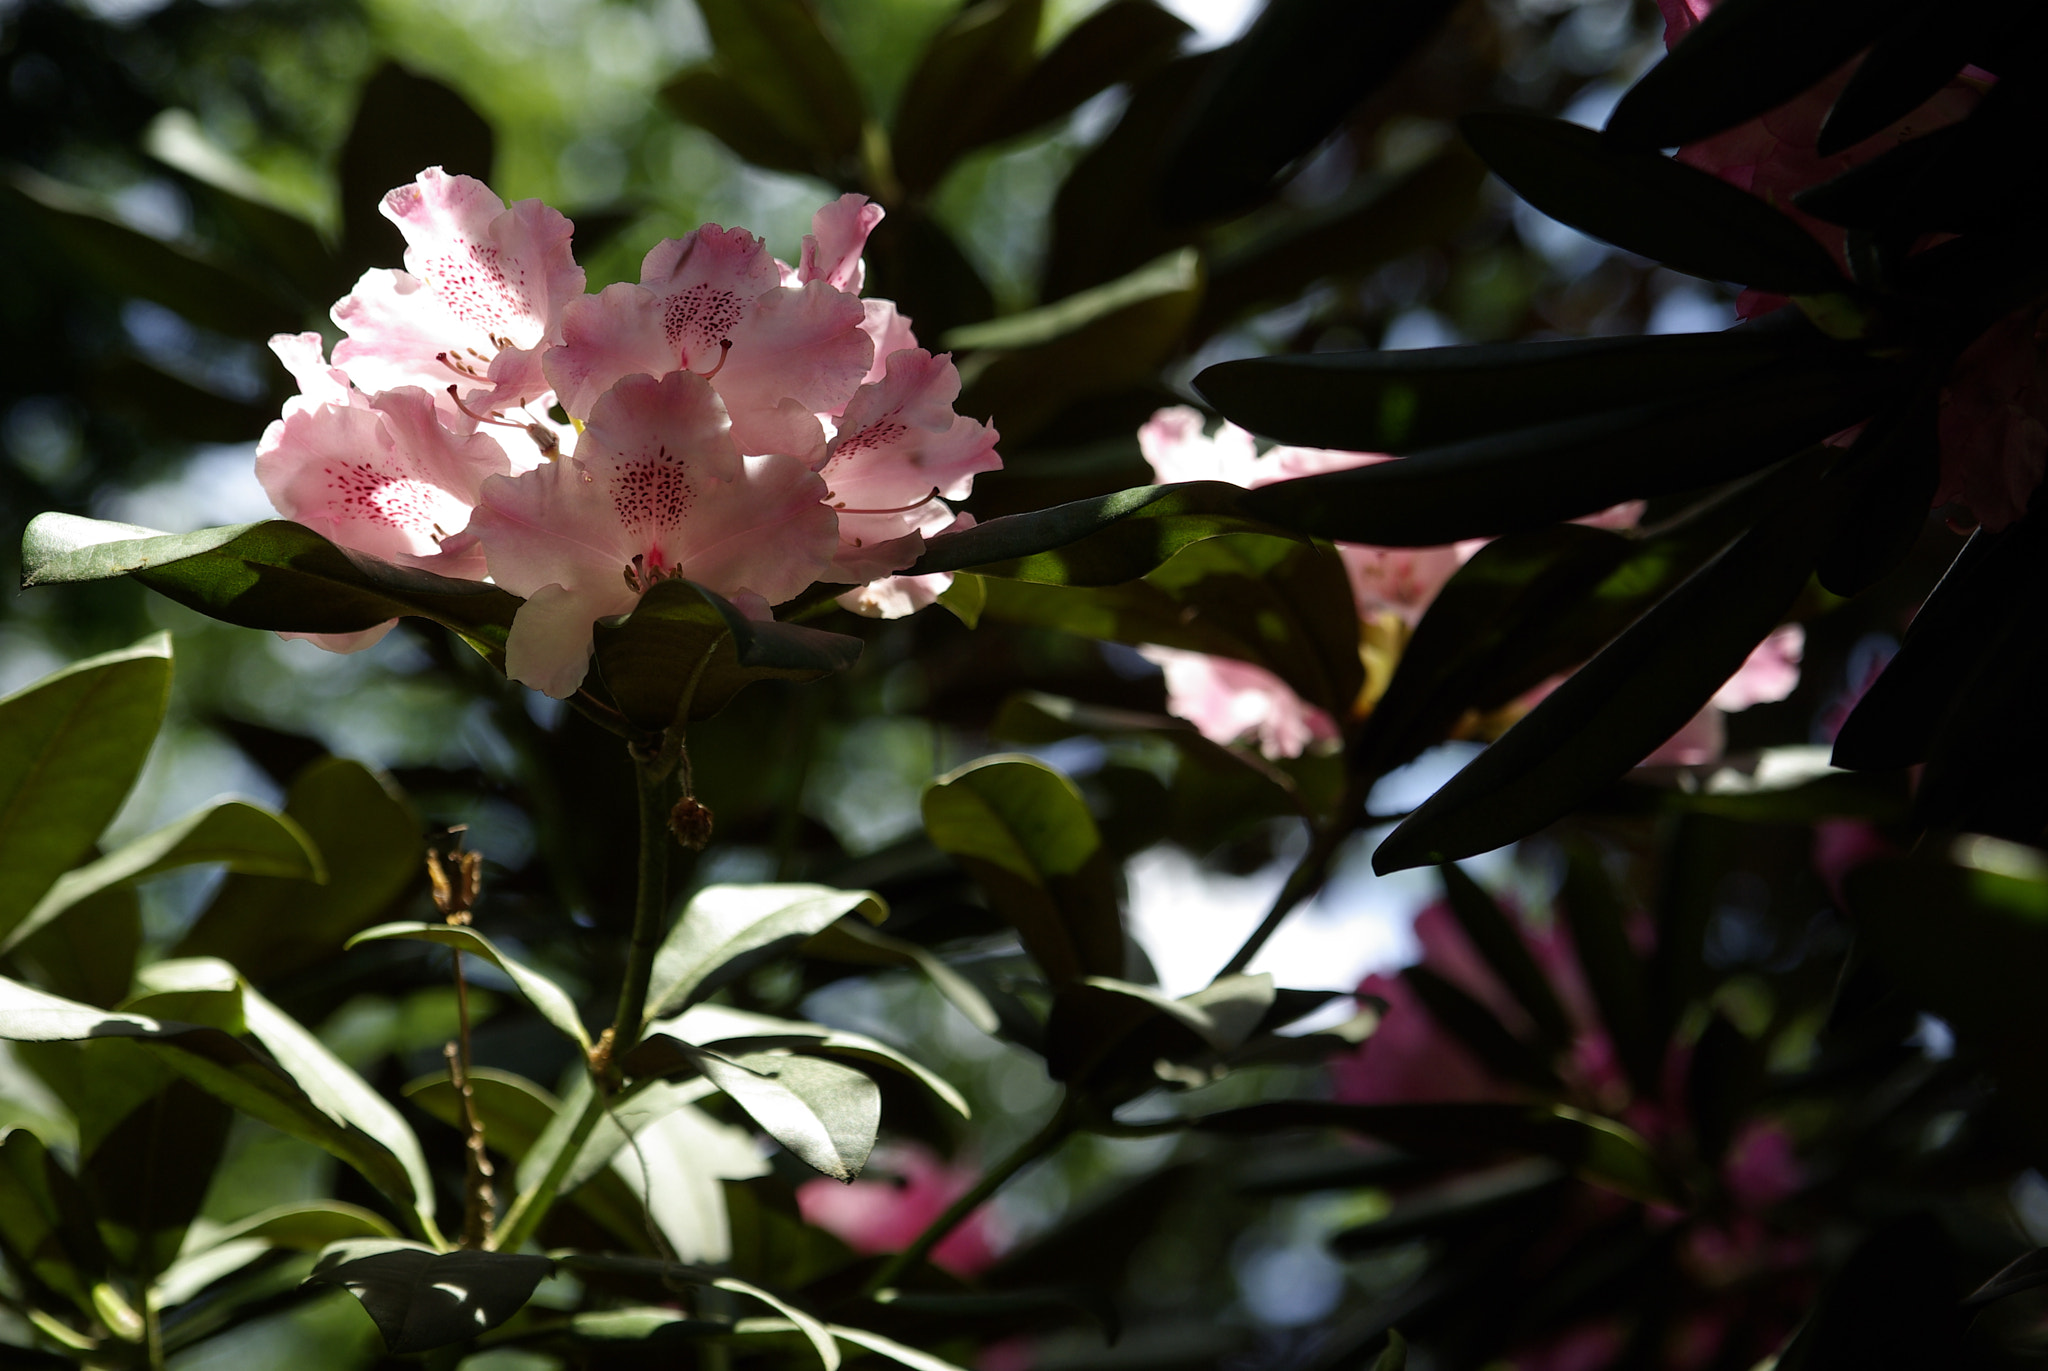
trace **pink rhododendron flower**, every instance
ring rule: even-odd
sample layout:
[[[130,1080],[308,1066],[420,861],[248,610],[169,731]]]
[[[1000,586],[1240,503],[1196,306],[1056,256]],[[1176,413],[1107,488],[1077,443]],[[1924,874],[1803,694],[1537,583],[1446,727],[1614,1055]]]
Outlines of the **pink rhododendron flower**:
[[[1973,521],[1996,533],[2023,516],[2048,467],[2048,315],[2030,305],[1998,321],[1960,355],[1939,400],[1940,478],[1934,500],[1937,506],[1952,502],[1962,505]]]
[[[952,572],[919,575],[894,575],[882,577],[838,596],[836,602],[842,607],[865,617],[887,619],[904,617],[934,605],[955,581]],[[976,521],[973,515],[961,512],[941,532],[954,532],[973,527]]]
[[[974,1168],[946,1163],[920,1144],[895,1144],[876,1149],[868,1170],[895,1173],[899,1180],[865,1179],[845,1184],[822,1178],[805,1182],[797,1188],[798,1207],[805,1221],[834,1234],[861,1255],[898,1252],[907,1247],[979,1178]],[[985,1206],[973,1212],[932,1250],[931,1259],[939,1267],[961,1276],[972,1275],[992,1265],[1002,1247],[990,1212]]]
[[[1337,726],[1326,712],[1304,701],[1278,677],[1261,666],[1230,658],[1148,644],[1139,646],[1138,652],[1165,672],[1169,712],[1193,724],[1207,738],[1226,745],[1243,741],[1254,743],[1267,758],[1276,759],[1298,756],[1313,742],[1337,739]]]
[[[487,481],[473,521],[496,583],[527,600],[516,614],[507,648],[507,675],[559,698],[574,692],[586,674],[595,619],[630,611],[646,588],[666,578],[685,577],[729,598],[748,594],[773,605],[793,596],[826,573],[837,544],[837,521],[824,501],[825,483],[802,459],[782,454],[743,456],[733,442],[725,409],[708,382],[685,371],[661,376],[629,375],[597,400],[575,456],[518,476]]]
[[[541,349],[559,341],[559,315],[584,289],[584,272],[572,259],[570,220],[534,199],[508,207],[481,182],[466,176],[449,176],[437,166],[387,194],[380,207],[406,237],[405,271],[371,269],[333,310],[334,321],[349,335],[335,349],[334,362],[366,393],[413,385],[439,395],[453,384],[473,410],[489,414],[531,405],[530,419],[544,415],[549,400],[541,363]]]

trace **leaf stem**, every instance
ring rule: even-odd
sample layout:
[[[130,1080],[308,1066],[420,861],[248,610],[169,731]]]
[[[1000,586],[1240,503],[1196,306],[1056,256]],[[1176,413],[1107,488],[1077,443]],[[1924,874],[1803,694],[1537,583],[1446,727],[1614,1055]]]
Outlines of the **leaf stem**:
[[[863,1287],[862,1293],[870,1296],[893,1285],[922,1260],[980,1205],[1023,1168],[1053,1151],[1075,1131],[1077,1124],[1074,1096],[1064,1093],[1057,1109],[1036,1134],[982,1175],[975,1185],[952,1203],[910,1245],[883,1264]]]
[[[638,831],[639,849],[635,914],[629,943],[625,976],[609,1037],[610,1056],[615,1060],[639,1043],[648,990],[667,907],[667,879],[670,849],[674,841],[669,830],[668,778],[675,760],[648,755],[636,747],[633,752],[638,803]]]

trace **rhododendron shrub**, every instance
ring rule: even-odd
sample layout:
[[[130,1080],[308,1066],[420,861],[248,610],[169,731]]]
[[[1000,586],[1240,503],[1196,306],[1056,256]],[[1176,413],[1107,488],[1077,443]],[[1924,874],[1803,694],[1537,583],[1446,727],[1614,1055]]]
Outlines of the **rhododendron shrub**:
[[[325,365],[314,334],[272,340],[303,391],[259,446],[259,472],[279,511],[347,547],[467,579],[488,579],[522,598],[505,652],[509,676],[559,698],[582,684],[598,619],[630,613],[646,589],[668,578],[688,578],[761,618],[816,583],[880,583],[917,561],[926,534],[951,526],[976,474],[998,467],[995,429],[954,413],[960,378],[949,357],[919,349],[909,323],[887,301],[862,301],[861,249],[882,211],[854,194],[820,209],[795,268],[780,263],[746,230],[706,226],[650,250],[639,280],[585,296],[567,219],[532,200],[508,208],[477,180],[434,169],[386,196],[381,208],[407,237],[407,271],[372,270],[333,313],[346,336]],[[848,606],[883,615],[911,612],[944,588],[846,592]],[[359,647],[374,632],[323,644]]]

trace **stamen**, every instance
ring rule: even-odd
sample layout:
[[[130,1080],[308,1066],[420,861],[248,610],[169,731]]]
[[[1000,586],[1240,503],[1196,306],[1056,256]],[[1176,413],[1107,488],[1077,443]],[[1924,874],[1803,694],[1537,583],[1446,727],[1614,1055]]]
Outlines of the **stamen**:
[[[720,342],[721,351],[720,360],[707,373],[697,373],[704,379],[708,381],[715,378],[727,361],[732,345],[730,339],[725,339]]]
[[[521,430],[536,444],[545,460],[552,461],[559,456],[559,442],[557,436],[545,426],[534,420],[525,424],[479,414],[468,407],[461,398],[456,385],[447,386],[449,397],[460,411],[477,422]]]
[[[927,504],[939,495],[939,487],[934,486],[926,495],[898,508],[890,509],[853,509],[837,504],[830,506],[838,513],[857,515],[887,515],[911,512]]]

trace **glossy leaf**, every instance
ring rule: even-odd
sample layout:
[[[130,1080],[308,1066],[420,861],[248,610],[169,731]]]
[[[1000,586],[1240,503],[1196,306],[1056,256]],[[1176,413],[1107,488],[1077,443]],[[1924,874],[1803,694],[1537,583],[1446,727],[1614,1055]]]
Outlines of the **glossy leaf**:
[[[0,943],[0,953],[13,948],[77,905],[101,893],[181,866],[222,862],[229,871],[325,883],[325,873],[310,839],[294,820],[241,801],[226,801],[203,809],[144,836],[84,866],[65,873]]]
[[[1251,1105],[1197,1117],[1191,1125],[1204,1131],[1256,1134],[1284,1128],[1328,1126],[1368,1135],[1412,1151],[1473,1156],[1504,1152],[1547,1156],[1561,1163],[1588,1182],[1646,1202],[1675,1203],[1680,1194],[1640,1137],[1620,1123],[1561,1106],[1551,1107],[1479,1103],[1362,1105],[1315,1101],[1282,1101]]]
[[[1241,214],[1265,200],[1282,170],[1325,140],[1352,108],[1384,85],[1416,48],[1441,25],[1454,6],[1443,0],[1272,0],[1246,35],[1233,44],[1180,137],[1170,145],[1158,198],[1163,216],[1172,223],[1211,221]]]
[[[165,713],[171,675],[170,638],[160,633],[128,649],[81,661],[0,701],[0,929],[12,931],[60,877],[85,856],[118,809],[139,772]]]
[[[626,1058],[629,1073],[663,1073],[685,1063],[675,1044],[702,1046],[726,1053],[786,1050],[834,1056],[888,1067],[912,1078],[963,1119],[972,1117],[968,1103],[951,1084],[907,1055],[865,1034],[716,1005],[700,1004],[675,1017],[651,1024],[648,1040]]]
[[[929,949],[852,920],[842,919],[832,922],[799,946],[803,954],[820,960],[865,965],[906,966],[917,968],[976,1029],[993,1036],[1001,1025],[995,1010],[977,987]]]
[[[284,813],[308,835],[321,854],[328,874],[327,884],[265,875],[231,875],[174,951],[175,956],[218,956],[260,983],[333,956],[351,934],[378,921],[396,901],[422,880],[424,846],[418,818],[385,781],[355,761],[323,757],[300,771],[289,788]]]
[[[357,1298],[374,1321],[388,1353],[399,1354],[420,1352],[468,1340],[503,1323],[524,1306],[541,1280],[553,1270],[553,1262],[543,1256],[476,1250],[437,1252],[425,1247],[379,1239],[357,1239],[335,1243],[324,1252],[306,1283],[341,1286]]]
[[[1047,1026],[1045,1052],[1048,1074],[1110,1098],[1124,1097],[1156,1084],[1153,1063],[1227,1053],[1244,1043],[1274,1002],[1274,987],[1270,974],[1230,976],[1190,996],[1173,998],[1153,988],[1097,974],[1058,988]]]
[[[779,1143],[818,1172],[846,1182],[858,1177],[874,1144],[880,1116],[880,1090],[865,1073],[815,1056],[765,1052],[746,1052],[728,1056],[698,1048],[685,1049],[699,1070]]]
[[[1782,618],[1809,579],[1826,518],[1811,493],[1773,513],[1672,593],[1553,693],[1414,812],[1375,852],[1375,869],[1382,872],[1485,852],[1533,832],[1600,792],[1684,725],[1743,662],[1749,652]]]
[[[60,996],[94,1005],[113,1006],[130,994],[143,937],[140,901],[132,887],[116,887],[82,901],[12,951],[18,965],[32,971],[31,979]]]
[[[1460,126],[1468,141],[1494,171],[1537,210],[1592,236],[1689,274],[1789,294],[1823,293],[1843,288],[1846,279],[1823,247],[1800,225],[1764,201],[1701,170],[1650,152],[1634,151],[1579,125],[1523,113],[1467,114]]]
[[[344,946],[349,949],[366,942],[394,939],[409,939],[435,943],[482,958],[503,971],[542,1017],[588,1053],[592,1044],[573,998],[551,979],[505,953],[472,927],[421,922],[382,924],[355,935]]]
[[[649,1020],[675,1015],[758,962],[856,912],[877,924],[888,914],[880,897],[868,891],[845,891],[818,885],[718,885],[705,888],[692,898],[657,950],[647,998]]]
[[[651,732],[667,728],[687,705],[688,718],[705,718],[719,711],[747,684],[764,679],[812,680],[851,667],[861,654],[861,640],[794,624],[749,619],[724,598],[688,580],[667,580],[650,589],[631,613],[596,625],[594,659],[608,689],[630,722]]]
[[[1507,534],[1596,513],[1625,500],[1675,494],[1745,477],[1806,448],[1869,414],[1887,381],[1882,372],[1854,367],[1791,371],[1735,382],[1714,398],[1617,410],[1432,448],[1402,459],[1275,483],[1244,494],[1238,505],[1247,515],[1317,536],[1384,546],[1426,546]]]
[[[219,1230],[213,1237],[217,1244],[254,1239],[274,1246],[316,1253],[336,1242],[357,1238],[396,1239],[400,1236],[383,1217],[361,1207],[333,1200],[279,1204],[251,1215]]]
[[[666,1285],[677,1281],[728,1291],[764,1303],[805,1335],[827,1371],[838,1371],[840,1360],[838,1349],[823,1323],[814,1316],[767,1289],[705,1267],[654,1259],[595,1254],[565,1253],[559,1264],[570,1271],[601,1275],[621,1274],[654,1279]]]
[[[1844,506],[1841,519],[1817,563],[1816,575],[1824,589],[1847,598],[1860,593],[1905,561],[1927,524],[1939,477],[1938,402],[1932,388],[1905,395],[1900,403],[1871,420],[1843,460]]]
[[[1626,93],[1608,121],[1607,133],[1621,143],[1652,149],[1693,142],[1769,112],[1824,79],[1869,43],[1910,6],[1900,0],[1730,0],[1712,10],[1654,67]]]
[[[1030,70],[1043,10],[1042,0],[982,0],[966,5],[933,36],[907,80],[895,112],[892,144],[893,166],[907,193],[918,194],[934,188],[961,154],[985,141],[984,131]]]
[[[62,514],[44,514],[31,521],[23,542],[23,586],[97,580],[126,575],[205,615],[244,627],[308,633],[348,633],[373,627],[401,614],[429,618],[456,631],[493,661],[502,662],[503,645],[519,600],[490,584],[439,576],[338,547],[310,529],[288,521],[270,520],[176,534]]]
[[[779,133],[810,150],[816,171],[858,152],[864,116],[859,92],[842,56],[832,47],[805,0],[704,0],[699,6],[725,73],[766,114]]]
[[[1488,966],[1534,1023],[1546,1048],[1553,1052],[1568,1047],[1575,1034],[1549,980],[1538,966],[1512,916],[1454,862],[1439,867],[1448,906],[1459,925]]]
[[[1124,938],[1109,862],[1093,817],[1070,779],[1032,758],[999,756],[978,761],[940,778],[925,793],[922,810],[927,834],[934,845],[955,857],[985,891],[997,913],[1017,930],[1027,951],[1055,984],[1090,975],[1116,975],[1124,970]]]
[[[1031,69],[980,129],[979,142],[996,143],[1032,131],[1066,115],[1103,90],[1142,75],[1170,57],[1191,32],[1186,24],[1151,0],[1111,0],[1072,27]]]
[[[1143,576],[1192,543],[1225,533],[1277,531],[1271,525],[1246,517],[1238,507],[1246,491],[1223,482],[1193,482],[1166,486],[1147,486],[987,521],[967,530],[933,536],[911,574],[972,569],[978,574],[1059,585],[1111,586]]]
[[[111,1262],[119,1269],[159,1272],[171,1267],[203,1202],[223,1156],[233,1113],[228,1106],[190,1081],[172,1077],[150,1097],[99,1136],[78,1167],[78,1180],[89,1202]]]
[[[1576,339],[1393,351],[1338,352],[1239,359],[1210,366],[1194,378],[1201,395],[1236,423],[1279,442],[1341,450],[1403,454],[1606,411],[1718,393],[1732,380],[1809,351],[1826,350],[1809,329],[1775,320],[1716,333]]]

